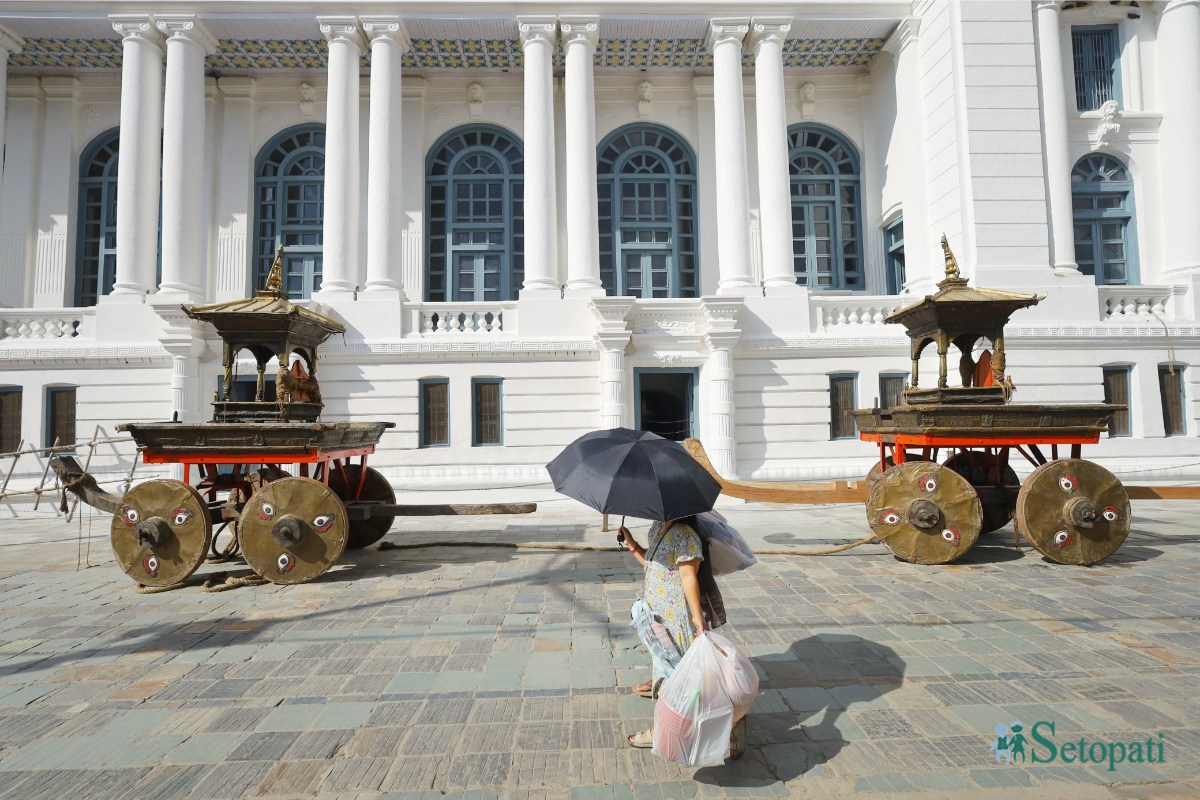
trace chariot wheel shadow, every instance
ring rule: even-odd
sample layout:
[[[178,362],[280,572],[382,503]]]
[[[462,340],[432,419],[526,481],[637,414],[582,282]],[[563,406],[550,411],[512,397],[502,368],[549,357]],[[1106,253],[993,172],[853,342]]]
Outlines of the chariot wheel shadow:
[[[699,769],[693,777],[699,782],[726,787],[751,788],[792,781],[822,764],[832,763],[849,743],[841,729],[848,710],[866,708],[903,683],[905,662],[889,647],[851,634],[816,634],[794,643],[782,653],[761,655],[753,659],[763,677],[760,690],[774,690],[779,694],[772,698],[761,698],[748,715],[748,745],[742,760],[726,762],[723,766]]]

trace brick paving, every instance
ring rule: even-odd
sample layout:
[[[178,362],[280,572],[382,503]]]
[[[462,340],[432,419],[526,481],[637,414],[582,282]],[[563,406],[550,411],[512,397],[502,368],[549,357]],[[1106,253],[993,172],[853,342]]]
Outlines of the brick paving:
[[[86,516],[69,526],[40,512],[0,521],[0,796],[26,798],[186,798],[285,797],[496,800],[751,797],[1200,797],[1200,561],[1194,524],[1200,502],[1137,502],[1131,538],[1115,557],[1090,569],[1057,565],[1011,546],[1011,528],[985,539],[960,564],[925,568],[897,561],[879,544],[824,558],[765,554],[757,567],[721,580],[731,623],[724,631],[753,657],[763,685],[750,717],[750,746],[743,760],[720,768],[688,769],[624,747],[623,736],[648,725],[653,706],[627,688],[646,677],[646,662],[626,621],[640,581],[635,562],[619,552],[512,548],[511,544],[611,546],[614,534],[600,532],[598,516],[570,502],[546,499],[534,516],[399,519],[386,540],[400,545],[472,540],[482,546],[358,551],[317,582],[290,587],[262,586],[209,595],[196,588],[139,596],[107,552],[107,518]],[[730,503],[726,515],[760,549],[820,547],[860,537],[865,527],[859,506],[787,507]],[[1163,763],[997,763],[989,750],[996,724],[1055,722],[1055,741],[1163,741]]]

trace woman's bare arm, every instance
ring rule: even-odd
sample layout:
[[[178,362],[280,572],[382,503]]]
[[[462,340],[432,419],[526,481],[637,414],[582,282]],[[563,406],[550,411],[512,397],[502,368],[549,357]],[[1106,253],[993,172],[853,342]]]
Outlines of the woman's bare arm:
[[[701,603],[698,571],[700,559],[678,562],[680,578],[691,616],[692,622],[697,635],[704,631],[705,627]]]
[[[645,564],[645,549],[640,546],[633,538],[629,530],[623,526],[618,529],[623,537],[624,546],[633,554],[640,564]]]

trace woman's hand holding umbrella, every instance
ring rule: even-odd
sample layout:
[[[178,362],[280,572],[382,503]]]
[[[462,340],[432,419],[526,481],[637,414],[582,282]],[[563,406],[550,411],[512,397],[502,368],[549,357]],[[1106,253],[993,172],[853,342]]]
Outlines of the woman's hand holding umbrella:
[[[633,538],[629,530],[621,525],[619,532],[622,538],[622,542],[629,552],[633,554],[641,564],[645,564],[645,549],[640,546]]]

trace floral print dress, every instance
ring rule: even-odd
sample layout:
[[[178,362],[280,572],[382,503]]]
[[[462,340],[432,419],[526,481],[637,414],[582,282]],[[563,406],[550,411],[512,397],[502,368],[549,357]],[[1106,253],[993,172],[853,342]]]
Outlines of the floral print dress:
[[[676,523],[664,534],[659,535],[663,523],[655,523],[651,529],[644,569],[643,597],[655,616],[661,620],[681,654],[686,652],[694,638],[691,614],[684,592],[678,566],[680,562],[703,559],[701,539],[690,526]],[[654,670],[654,682],[666,677],[656,659]]]

